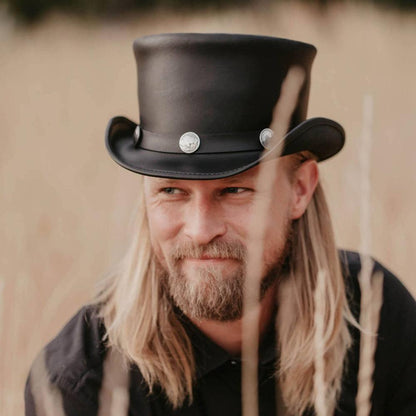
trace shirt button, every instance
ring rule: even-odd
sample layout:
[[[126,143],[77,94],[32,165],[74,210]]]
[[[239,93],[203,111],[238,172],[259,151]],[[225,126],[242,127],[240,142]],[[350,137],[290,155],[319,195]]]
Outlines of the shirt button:
[[[230,364],[234,366],[238,364],[239,363],[235,360],[231,360],[230,363]]]

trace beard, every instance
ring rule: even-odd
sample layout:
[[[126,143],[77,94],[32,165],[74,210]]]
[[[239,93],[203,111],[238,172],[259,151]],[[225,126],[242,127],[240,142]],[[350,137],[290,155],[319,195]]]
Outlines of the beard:
[[[234,321],[242,318],[243,310],[244,288],[246,278],[247,260],[247,249],[240,241],[230,241],[215,240],[205,245],[197,245],[191,242],[184,243],[177,246],[168,254],[167,267],[163,267],[160,262],[162,288],[171,300],[173,304],[177,307],[189,318],[197,320],[213,320],[223,322]],[[287,223],[282,241],[282,245],[272,256],[273,260],[266,262],[262,278],[259,285],[260,295],[260,300],[262,300],[268,289],[278,280],[289,254],[291,246],[291,227]],[[190,258],[201,258],[202,256],[223,259],[227,259],[227,263],[233,266],[228,268],[209,265],[194,268],[191,275],[184,271],[183,262]]]

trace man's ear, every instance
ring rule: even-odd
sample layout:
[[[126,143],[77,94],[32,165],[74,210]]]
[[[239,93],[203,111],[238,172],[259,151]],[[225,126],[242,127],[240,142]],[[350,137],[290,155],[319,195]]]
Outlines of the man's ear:
[[[319,172],[316,160],[307,160],[301,164],[299,168],[294,172],[292,180],[292,202],[291,219],[299,219],[304,213],[312,197],[318,183],[319,177]]]

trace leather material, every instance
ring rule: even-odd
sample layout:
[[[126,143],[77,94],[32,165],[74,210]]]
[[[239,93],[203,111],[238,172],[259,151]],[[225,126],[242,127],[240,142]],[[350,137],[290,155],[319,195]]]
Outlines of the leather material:
[[[260,131],[252,132],[231,133],[219,134],[199,134],[200,140],[200,145],[198,149],[198,153],[212,153],[231,152],[248,151],[253,150],[260,151],[265,150],[259,141]],[[160,134],[147,131],[142,129],[139,146],[143,149],[169,153],[184,153],[179,144],[179,136],[172,134]]]
[[[316,54],[316,47],[301,42],[262,36],[222,34],[167,34],[148,36],[136,40],[133,47],[137,64],[141,137],[135,146],[134,132],[137,124],[123,117],[116,117],[110,120],[106,134],[106,144],[112,158],[123,167],[144,175],[194,179],[211,179],[229,176],[239,173],[257,164],[267,153],[259,142],[259,132],[270,125],[275,104],[279,98],[281,85],[289,69],[293,66],[301,66],[307,74],[300,92],[296,108],[292,115],[289,132],[286,136],[283,155],[309,149],[320,161],[332,156],[342,148],[345,136],[342,127],[334,121],[322,118],[306,119],[312,62]],[[179,137],[189,131],[197,133],[201,141],[199,148],[192,154],[184,154],[179,147]]]

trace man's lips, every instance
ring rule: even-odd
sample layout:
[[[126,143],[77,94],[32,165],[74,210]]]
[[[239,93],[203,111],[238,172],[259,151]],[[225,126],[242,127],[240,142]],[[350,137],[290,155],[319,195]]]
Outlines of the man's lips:
[[[203,256],[199,257],[186,257],[180,260],[184,262],[206,263],[213,263],[232,262],[237,262],[238,260],[234,258],[226,257],[218,257],[206,256]]]
[[[232,259],[229,257],[225,257],[209,255],[210,254],[205,254],[199,257],[190,257],[190,259],[201,260],[223,260]]]

